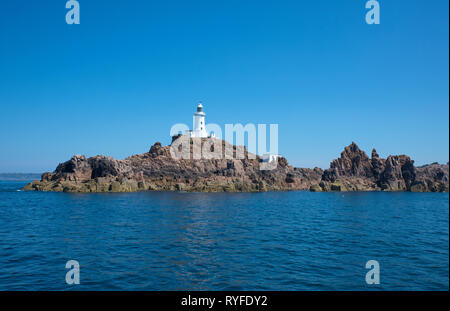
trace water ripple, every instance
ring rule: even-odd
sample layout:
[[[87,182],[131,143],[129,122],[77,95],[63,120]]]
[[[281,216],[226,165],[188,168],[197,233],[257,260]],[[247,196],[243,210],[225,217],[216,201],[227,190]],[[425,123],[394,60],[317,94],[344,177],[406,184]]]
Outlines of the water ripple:
[[[0,182],[0,290],[291,290],[371,290],[365,282],[365,263],[372,259],[380,261],[382,283],[375,289],[396,290],[448,290],[449,230],[449,195],[439,193],[349,193],[345,194],[297,192],[243,194],[168,193],[82,194],[18,192],[22,184],[10,182]],[[65,285],[65,263],[71,258],[81,263],[81,283],[77,288]]]

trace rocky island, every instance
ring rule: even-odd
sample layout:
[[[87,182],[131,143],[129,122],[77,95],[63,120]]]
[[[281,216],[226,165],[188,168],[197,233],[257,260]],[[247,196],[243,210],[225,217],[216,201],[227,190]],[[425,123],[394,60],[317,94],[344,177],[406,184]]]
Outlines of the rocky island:
[[[181,136],[173,137],[171,145],[165,146],[155,143],[148,152],[132,156],[122,160],[117,160],[111,157],[101,156],[87,157],[80,155],[74,156],[69,161],[59,164],[53,173],[44,173],[41,178],[26,185],[23,190],[70,192],[108,192],[161,191],[241,192],[279,191],[296,190],[325,191],[403,191],[426,192],[449,192],[449,166],[436,163],[421,167],[415,167],[409,156],[403,155],[390,156],[385,159],[379,157],[374,148],[370,159],[354,142],[346,147],[339,158],[331,162],[330,168],[323,170],[317,167],[313,169],[305,168],[295,168],[283,157],[278,158],[273,169],[267,170],[261,169],[264,162],[262,158],[249,152],[242,146],[233,146],[218,138],[189,138],[190,152],[195,148],[207,148],[212,151],[217,150],[223,157],[206,159],[179,159],[172,156],[170,150],[172,145],[177,143]],[[235,156],[239,150],[243,151],[244,157],[240,159]]]

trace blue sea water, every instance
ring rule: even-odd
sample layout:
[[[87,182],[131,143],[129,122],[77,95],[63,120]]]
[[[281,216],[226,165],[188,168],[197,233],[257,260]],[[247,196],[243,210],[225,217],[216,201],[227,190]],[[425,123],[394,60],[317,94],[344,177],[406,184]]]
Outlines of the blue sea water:
[[[321,193],[299,192],[236,193],[185,193],[151,192],[112,194],[78,194],[31,192],[18,191],[25,182],[4,182],[0,183],[0,290],[373,290],[449,290],[449,195],[441,193]],[[369,285],[365,283],[366,263],[370,260],[377,260],[380,265],[380,285]],[[73,259],[80,263],[80,285],[65,284],[66,262]]]

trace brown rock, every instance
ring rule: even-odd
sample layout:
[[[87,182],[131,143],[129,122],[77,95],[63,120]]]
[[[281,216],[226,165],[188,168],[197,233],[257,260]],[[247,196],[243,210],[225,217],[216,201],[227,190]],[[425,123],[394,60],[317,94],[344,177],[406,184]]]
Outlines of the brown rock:
[[[345,147],[344,151],[341,153],[341,157],[335,160],[330,163],[330,168],[325,171],[323,179],[327,181],[333,182],[341,177],[360,177],[371,178],[373,177],[372,166],[371,162],[365,152],[359,149],[359,148],[353,141],[349,146]]]
[[[386,160],[386,166],[384,171],[382,172],[378,183],[382,189],[392,191],[402,191],[409,190],[411,185],[414,180],[416,175],[415,171],[414,162],[408,156],[404,155],[398,156],[389,156]]]
[[[162,146],[159,142],[154,144],[147,153],[134,155],[123,160],[119,160],[104,156],[97,156],[86,159],[86,156],[74,156],[69,161],[59,164],[53,173],[44,173],[39,181],[34,181],[23,188],[27,190],[78,192],[124,192],[150,190],[228,192],[243,191],[298,190],[325,191],[374,191],[379,190],[402,191],[406,190],[417,191],[448,191],[449,178],[448,165],[433,164],[422,168],[414,168],[414,162],[407,155],[390,156],[386,159],[381,159],[374,148],[371,159],[354,143],[346,147],[339,158],[331,162],[330,168],[324,171],[317,167],[313,169],[292,167],[284,157],[280,157],[272,170],[260,170],[262,159],[258,156],[250,153],[242,146],[235,146],[216,138],[189,138],[185,136],[175,136],[170,146]],[[181,148],[187,150],[186,158],[174,158],[171,153],[171,145],[175,149]],[[194,150],[201,151],[200,159],[195,158]],[[241,151],[242,158],[235,158]]]

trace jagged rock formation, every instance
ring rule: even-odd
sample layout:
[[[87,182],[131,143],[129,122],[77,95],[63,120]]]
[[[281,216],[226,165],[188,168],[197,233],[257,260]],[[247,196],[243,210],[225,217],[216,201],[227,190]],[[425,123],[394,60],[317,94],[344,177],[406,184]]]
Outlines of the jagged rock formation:
[[[325,170],[320,183],[311,187],[311,191],[378,191],[382,190],[387,191],[428,191],[439,192],[448,191],[449,187],[449,174],[448,165],[433,164],[422,168],[416,168],[413,161],[407,155],[390,156],[386,159],[381,159],[375,149],[372,150],[372,156],[371,160],[354,142],[351,145],[347,146],[341,154],[341,157],[331,162],[329,169]]]
[[[381,159],[374,148],[371,159],[354,143],[346,147],[339,158],[331,162],[330,168],[324,171],[317,167],[313,169],[292,167],[284,157],[279,158],[273,169],[264,170],[264,163],[260,157],[250,153],[242,146],[233,146],[222,140],[214,138],[195,138],[184,140],[186,136],[174,136],[170,146],[163,146],[158,142],[153,145],[147,153],[132,156],[123,160],[116,160],[111,157],[99,156],[88,158],[79,155],[59,165],[53,173],[44,173],[39,181],[34,181],[23,188],[27,190],[77,192],[127,192],[152,190],[167,191],[203,191],[208,192],[227,191],[231,192],[242,191],[246,192],[292,190],[331,191],[372,191],[376,190],[401,191],[448,191],[449,180],[448,165],[433,164],[420,168],[413,167],[414,162],[406,155],[390,156],[386,159]]]
[[[40,181],[36,181],[26,186],[24,190],[79,192],[122,192],[152,190],[187,191],[205,191],[209,192],[224,191],[234,192],[239,191],[253,192],[253,191],[309,189],[312,184],[318,184],[323,173],[321,169],[294,168],[290,166],[285,158],[280,158],[275,165],[275,170],[260,170],[263,163],[261,158],[248,152],[243,146],[233,146],[222,140],[214,138],[194,138],[187,141],[189,159],[173,157],[170,151],[170,146],[163,146],[158,142],[153,145],[147,153],[132,156],[123,160],[116,160],[110,157],[98,156],[87,158],[83,156],[75,156],[70,160],[59,165],[53,173],[44,173]],[[195,159],[194,150],[205,150],[210,159]],[[180,143],[174,152],[181,151],[184,143]],[[173,138],[172,145],[177,144],[180,136]],[[240,153],[243,158],[239,158]]]
[[[324,181],[334,182],[341,177],[346,178],[350,177],[371,178],[373,177],[372,167],[371,162],[367,155],[362,151],[358,147],[355,143],[350,144],[352,145],[347,146],[341,154],[341,157],[332,161],[329,169],[325,170],[323,178]]]
[[[449,164],[442,165],[435,163],[421,167],[416,168],[416,175],[415,179],[410,188],[411,191],[418,192],[449,192]]]

